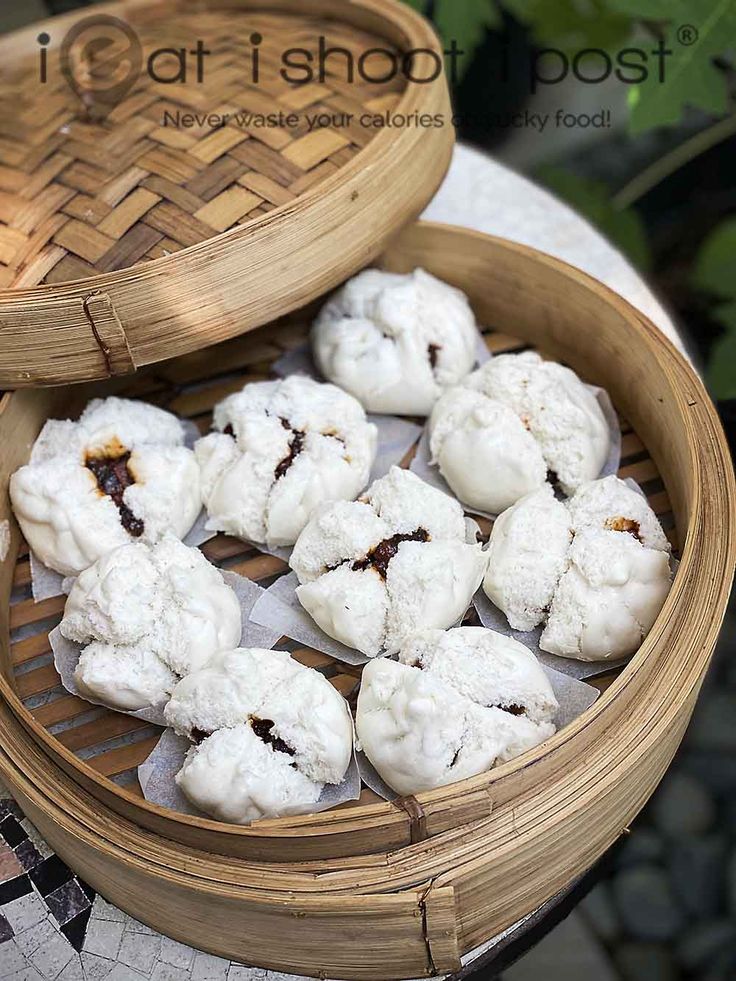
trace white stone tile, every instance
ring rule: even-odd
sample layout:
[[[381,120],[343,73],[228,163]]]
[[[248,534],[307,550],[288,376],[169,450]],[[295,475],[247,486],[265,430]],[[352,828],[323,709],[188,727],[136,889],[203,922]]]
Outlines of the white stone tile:
[[[106,981],[149,981],[147,975],[142,974],[138,971],[133,969],[127,965],[118,963],[114,966],[112,971],[107,977]]]
[[[16,934],[15,940],[18,946],[22,951],[26,957],[30,957],[43,943],[49,942],[58,934],[58,930],[55,926],[52,918],[48,915],[46,918],[32,927],[22,932]]]
[[[159,936],[158,932],[139,921],[131,917],[127,914],[124,913],[126,925],[126,932],[131,932],[148,935]]]
[[[121,963],[136,969],[147,975],[151,973],[160,951],[161,939],[157,936],[130,932],[126,931],[123,936],[117,959]]]
[[[191,970],[192,981],[226,981],[228,972],[230,965],[230,961],[197,950]]]
[[[43,944],[29,959],[35,968],[49,981],[54,981],[76,953],[65,937],[61,934],[56,934],[53,938]]]
[[[153,971],[151,977],[151,981],[189,981],[190,977],[190,973],[187,969],[179,967],[159,961]]]
[[[18,973],[14,974],[11,978],[3,979],[3,981],[46,981],[40,973],[36,969],[29,965],[26,969]]]
[[[100,956],[82,951],[81,958],[85,977],[85,981],[104,981],[110,973],[114,965],[113,961]]]
[[[162,936],[160,959],[167,964],[184,969],[189,969],[192,963],[195,953],[194,949],[167,937]]]
[[[263,971],[263,981],[306,981],[301,974],[283,974],[279,971]],[[260,975],[256,975],[260,980]]]
[[[249,967],[232,963],[227,976],[227,981],[265,981],[269,978],[269,974],[265,969]]]
[[[124,912],[106,901],[100,894],[95,896],[92,913],[92,919],[99,919],[122,923],[126,922],[129,919]]]
[[[74,952],[70,961],[58,977],[56,981],[86,981],[85,975],[82,964],[80,955]]]
[[[1,949],[2,953],[2,959],[3,977],[11,978],[26,969],[29,965],[25,957],[12,938],[3,944]]]
[[[43,858],[51,857],[53,851],[29,820],[26,818],[19,822],[25,830],[30,840],[36,849]]]
[[[49,917],[49,911],[36,891],[12,901],[2,907],[2,911],[16,934],[29,929]]]
[[[83,950],[113,960],[117,958],[123,934],[123,924],[111,921],[91,919],[88,925]]]

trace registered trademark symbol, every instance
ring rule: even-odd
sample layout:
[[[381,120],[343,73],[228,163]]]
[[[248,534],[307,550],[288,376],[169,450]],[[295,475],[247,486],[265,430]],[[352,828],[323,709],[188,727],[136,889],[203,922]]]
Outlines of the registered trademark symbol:
[[[698,30],[695,26],[688,24],[680,26],[677,31],[677,38],[680,44],[684,46],[691,46],[698,40],[699,36]]]

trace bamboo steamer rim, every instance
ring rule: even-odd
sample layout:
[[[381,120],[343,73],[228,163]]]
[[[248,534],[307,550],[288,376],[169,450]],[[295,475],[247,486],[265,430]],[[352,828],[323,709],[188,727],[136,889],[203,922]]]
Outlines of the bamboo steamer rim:
[[[418,113],[442,113],[446,123],[436,129],[380,128],[348,162],[291,201],[179,251],[91,277],[29,287],[0,288],[0,386],[8,388],[60,384],[105,379],[236,336],[288,313],[335,287],[376,256],[399,229],[415,219],[436,192],[449,167],[454,139],[447,82],[443,73],[429,84],[406,83],[393,112],[408,116]],[[209,8],[259,13],[323,16],[363,28],[366,17],[373,29],[417,52],[416,65],[421,77],[443,50],[431,24],[402,0],[309,0],[306,10],[301,0],[193,0],[191,13],[201,13]],[[192,271],[204,277],[208,289],[217,286],[216,272],[237,254],[243,274],[240,292],[251,296],[249,306],[240,299],[227,301],[222,323],[197,326],[199,295],[182,308],[185,327],[169,333],[161,345],[157,347],[156,318],[166,315],[160,296],[150,329],[134,301],[142,290],[169,287],[166,303],[171,303],[173,289],[185,289]],[[124,19],[126,13],[150,10],[150,0],[116,0],[42,22],[0,38],[0,62],[17,60],[19,51],[35,47],[38,32],[48,26],[66,29],[90,16],[111,15]],[[288,281],[274,289],[273,262],[287,263],[314,236],[328,240],[323,257],[312,261],[307,272],[289,272]],[[37,323],[29,328],[27,305],[39,302],[75,303],[75,334],[65,325],[70,311],[64,306],[50,322],[56,333]],[[35,355],[46,360],[42,369],[23,361],[23,348],[13,344],[13,333],[37,334]],[[269,268],[252,281],[245,249],[250,244],[253,257],[271,248]],[[106,309],[89,332],[90,300],[103,300]],[[390,186],[402,179],[402,201],[392,201]],[[164,8],[185,5],[189,0],[154,0]],[[355,214],[345,202],[360,202],[361,212]],[[296,247],[290,243],[296,227],[300,229]],[[366,213],[374,225],[364,230]]]
[[[554,273],[574,287],[602,297],[626,322],[632,337],[632,352],[642,343],[654,351],[663,376],[655,380],[662,402],[667,396],[676,406],[689,439],[681,450],[687,457],[689,516],[681,563],[664,607],[639,651],[609,689],[582,716],[539,747],[491,771],[443,788],[415,795],[421,806],[450,798],[459,804],[481,790],[490,793],[511,774],[518,774],[570,744],[589,727],[604,720],[619,700],[630,697],[647,665],[676,623],[681,631],[689,628],[688,650],[710,653],[724,614],[736,560],[736,489],[727,447],[716,412],[699,378],[683,357],[656,327],[622,298],[581,271],[530,247],[450,226],[421,223],[406,231],[392,249],[406,253],[409,265],[413,250],[421,249],[424,240],[452,249],[466,243],[481,255],[484,250],[500,250]],[[253,827],[228,826],[212,820],[183,815],[141,799],[103,777],[48,735],[24,707],[5,677],[0,677],[0,691],[21,724],[46,752],[63,760],[68,773],[79,772],[88,784],[153,817],[164,818],[182,826],[243,838],[289,838],[344,831],[348,825],[365,820],[378,824],[397,812],[392,803],[375,804],[295,818],[263,820]],[[693,668],[682,697],[690,698],[702,679]],[[703,563],[714,563],[708,581],[701,581],[700,570]],[[715,497],[703,507],[703,487]],[[688,658],[678,662],[680,672],[688,671]],[[681,513],[685,504],[681,499],[674,508]],[[703,613],[707,590],[707,617]],[[679,652],[668,652],[673,661]]]

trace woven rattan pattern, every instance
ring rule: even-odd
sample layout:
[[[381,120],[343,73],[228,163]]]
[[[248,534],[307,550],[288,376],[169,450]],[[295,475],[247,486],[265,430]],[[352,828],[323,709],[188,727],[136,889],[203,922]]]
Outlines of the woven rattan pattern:
[[[402,75],[383,83],[349,81],[346,58],[334,56],[324,83],[291,84],[280,75],[282,52],[291,47],[314,49],[321,34],[331,47],[347,48],[356,59],[370,47],[393,48],[386,40],[333,21],[266,13],[210,11],[152,18],[141,12],[130,18],[146,53],[165,47],[192,49],[201,38],[209,53],[202,83],[181,85],[156,82],[144,71],[128,96],[102,122],[91,121],[59,71],[50,70],[46,85],[38,84],[38,59],[26,60],[10,78],[0,76],[2,107],[0,111],[0,289],[67,282],[121,269],[179,251],[290,202],[311,191],[359,152],[380,129],[359,124],[362,114],[391,111],[406,85]],[[318,113],[354,115],[352,123],[310,127],[310,120]],[[259,81],[253,84],[249,38],[254,31],[261,35]],[[288,126],[264,126],[244,115],[294,114]],[[232,115],[227,125],[214,128],[200,118],[211,113]],[[170,124],[179,112],[201,117],[187,128]],[[157,70],[166,73],[166,59],[157,59]]]

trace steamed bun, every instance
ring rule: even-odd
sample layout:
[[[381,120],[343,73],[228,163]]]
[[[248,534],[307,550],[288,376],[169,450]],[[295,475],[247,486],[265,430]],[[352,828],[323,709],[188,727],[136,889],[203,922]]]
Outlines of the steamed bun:
[[[193,804],[220,820],[243,824],[262,818],[311,812],[325,785],[342,782],[352,756],[352,720],[345,700],[322,674],[295,661],[287,652],[252,649],[235,649],[218,653],[203,669],[186,677],[177,685],[164,711],[168,725],[195,742],[175,780]]]
[[[76,575],[115,547],[136,539],[152,543],[168,533],[182,539],[191,529],[201,509],[199,470],[192,451],[184,447],[184,428],[173,414],[146,403],[112,397],[90,401],[78,422],[53,420],[46,424],[33,449],[31,461],[11,475],[10,494],[14,511],[29,546],[45,565],[65,575]]]
[[[525,631],[545,623],[539,648],[557,655],[592,661],[619,658],[634,652],[650,630],[670,590],[670,545],[654,513],[644,497],[615,476],[583,484],[568,502],[559,502],[548,487],[527,496],[496,519],[490,541],[484,591],[506,615],[512,628]]]
[[[474,315],[464,294],[420,269],[405,275],[369,269],[354,277],[328,302],[319,315],[312,330],[312,346],[315,362],[324,376],[353,394],[368,411],[404,415],[428,415],[443,390],[456,383],[472,369],[476,358],[477,331]]]
[[[464,779],[511,759],[549,738],[555,732],[554,717],[559,707],[545,673],[531,652],[517,641],[480,627],[463,627],[447,631],[425,630],[410,637],[401,651],[398,662],[383,658],[371,662],[364,669],[356,716],[356,732],[360,745],[379,774],[398,794],[408,795]]]
[[[326,501],[355,498],[367,483],[376,452],[377,431],[355,398],[333,386],[300,376],[292,376],[282,381],[250,383],[214,407],[214,428],[218,431],[199,440],[194,448],[201,469],[202,491],[209,518],[207,527],[271,546],[291,546],[318,505]]]
[[[541,488],[548,478],[559,483],[566,494],[571,494],[583,483],[598,477],[609,455],[610,439],[609,427],[595,396],[568,367],[544,360],[532,352],[496,356],[443,395],[435,406],[429,424],[431,457],[455,494],[466,506],[498,515],[525,495]]]
[[[164,703],[179,678],[203,667],[215,652],[237,645],[241,634],[241,612],[237,597],[216,568],[196,549],[187,546],[170,536],[151,546],[141,541],[122,545],[93,564],[76,579],[66,602],[59,632],[68,639],[84,646],[74,677],[80,692],[114,708],[133,711]]]
[[[384,649],[390,653],[399,650],[406,636],[422,626],[446,628],[463,616],[485,572],[485,556],[479,544],[467,544],[465,518],[458,502],[426,484],[409,471],[394,467],[388,475],[373,483],[360,501],[331,504],[316,513],[296,542],[289,564],[301,583],[295,592],[300,602],[322,630],[343,643],[373,658]]]

